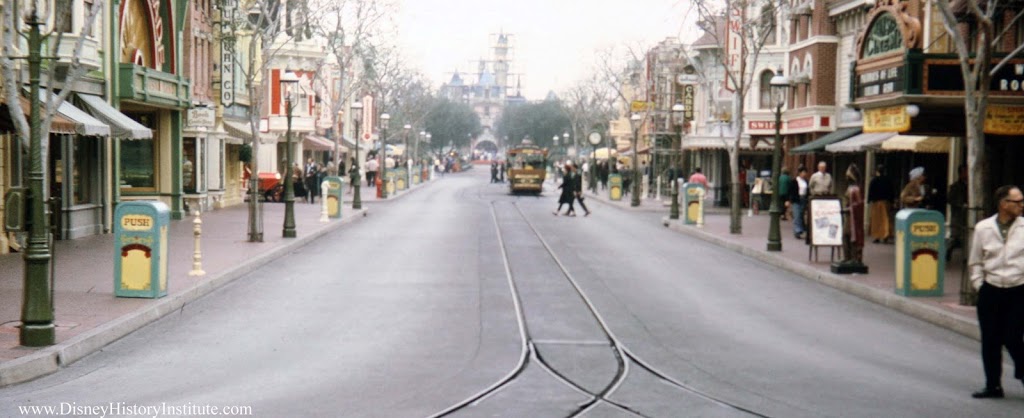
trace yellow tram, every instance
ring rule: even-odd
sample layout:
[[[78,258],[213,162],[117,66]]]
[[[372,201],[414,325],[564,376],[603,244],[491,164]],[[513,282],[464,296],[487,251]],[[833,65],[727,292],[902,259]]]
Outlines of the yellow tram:
[[[525,141],[522,145],[515,148],[511,148],[506,151],[507,160],[506,164],[511,194],[526,193],[541,194],[542,186],[546,176],[548,150]]]

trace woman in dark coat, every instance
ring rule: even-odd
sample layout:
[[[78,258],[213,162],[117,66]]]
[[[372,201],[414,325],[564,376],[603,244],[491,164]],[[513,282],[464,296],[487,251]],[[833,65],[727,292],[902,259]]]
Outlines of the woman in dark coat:
[[[568,203],[568,209],[565,215],[568,216],[575,216],[575,213],[573,205],[575,198],[575,181],[573,177],[574,173],[572,164],[567,162],[564,168],[564,173],[562,181],[558,188],[562,189],[557,210],[552,213],[555,215],[559,215],[563,205]]]

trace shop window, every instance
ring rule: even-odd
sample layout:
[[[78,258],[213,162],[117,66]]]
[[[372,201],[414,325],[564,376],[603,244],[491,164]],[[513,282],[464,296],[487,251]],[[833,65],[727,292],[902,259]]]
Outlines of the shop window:
[[[78,136],[74,136],[73,141],[72,172],[72,192],[73,204],[77,205],[84,204],[95,203],[96,172],[98,153],[98,148],[97,139]]]
[[[185,137],[183,141],[182,179],[183,189],[185,193],[196,193],[196,185],[197,175],[196,171],[198,163],[197,156],[197,142],[195,137]]]
[[[122,190],[126,189],[130,191],[155,191],[157,186],[157,143],[155,139],[125,139],[120,141],[120,164],[121,168],[120,183]],[[128,115],[143,125],[155,129],[155,115]]]

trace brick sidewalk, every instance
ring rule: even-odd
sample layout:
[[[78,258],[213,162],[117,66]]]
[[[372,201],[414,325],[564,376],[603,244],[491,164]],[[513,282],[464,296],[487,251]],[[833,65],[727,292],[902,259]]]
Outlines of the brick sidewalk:
[[[809,247],[801,240],[797,240],[792,233],[792,221],[781,221],[782,252],[766,252],[766,247],[770,218],[766,210],[750,217],[745,209],[742,218],[742,234],[729,234],[729,208],[706,207],[705,225],[702,229],[682,224],[681,220],[668,221],[669,209],[668,200],[642,199],[640,207],[631,207],[628,196],[619,201],[610,201],[606,191],[595,194],[587,190],[586,195],[606,204],[632,211],[659,211],[665,214],[665,222],[671,229],[712,242],[800,275],[894,309],[973,338],[979,339],[975,308],[959,305],[959,291],[964,258],[962,251],[955,251],[951,261],[947,265],[943,284],[944,294],[940,297],[904,297],[895,294],[895,245],[867,243],[864,249],[864,262],[869,268],[869,274],[839,275],[830,272],[830,249],[820,249],[817,262],[809,257]]]

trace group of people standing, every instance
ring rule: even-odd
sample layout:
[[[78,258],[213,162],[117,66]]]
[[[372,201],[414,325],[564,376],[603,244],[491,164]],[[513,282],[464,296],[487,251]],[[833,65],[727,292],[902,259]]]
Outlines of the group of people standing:
[[[971,395],[975,398],[1003,398],[1005,394],[1002,384],[1002,349],[1006,348],[1014,362],[1013,379],[1024,382],[1024,274],[1024,195],[1018,186],[1006,185],[996,189],[993,198],[998,210],[995,214],[975,224],[967,264],[971,284],[978,293],[976,307],[981,337],[981,349],[985,386]],[[942,208],[937,199],[937,190],[928,188],[924,168],[916,167],[908,172],[908,183],[897,196],[891,182],[884,175],[884,167],[878,166],[870,183],[867,200],[871,216],[870,234],[876,243],[888,242],[893,238],[892,203],[897,201],[901,208]],[[789,181],[788,197],[793,204],[794,230],[798,238],[805,233],[802,212],[809,196],[832,194],[832,180],[825,163],[820,162],[816,173],[807,180],[805,168],[799,167],[797,176]],[[861,180],[859,168],[851,163],[846,173],[847,180],[846,203],[850,213],[848,224],[852,253],[849,258],[860,260],[864,241],[864,201],[860,189]],[[960,166],[958,180],[949,187],[947,198],[950,209],[950,238],[946,256],[955,248],[962,246],[967,238],[967,166]]]
[[[294,187],[294,194],[309,203],[315,203],[315,198],[321,193],[320,185],[326,176],[328,175],[326,167],[315,162],[313,158],[309,158],[304,167],[300,167],[297,162],[292,170],[292,180]]]

